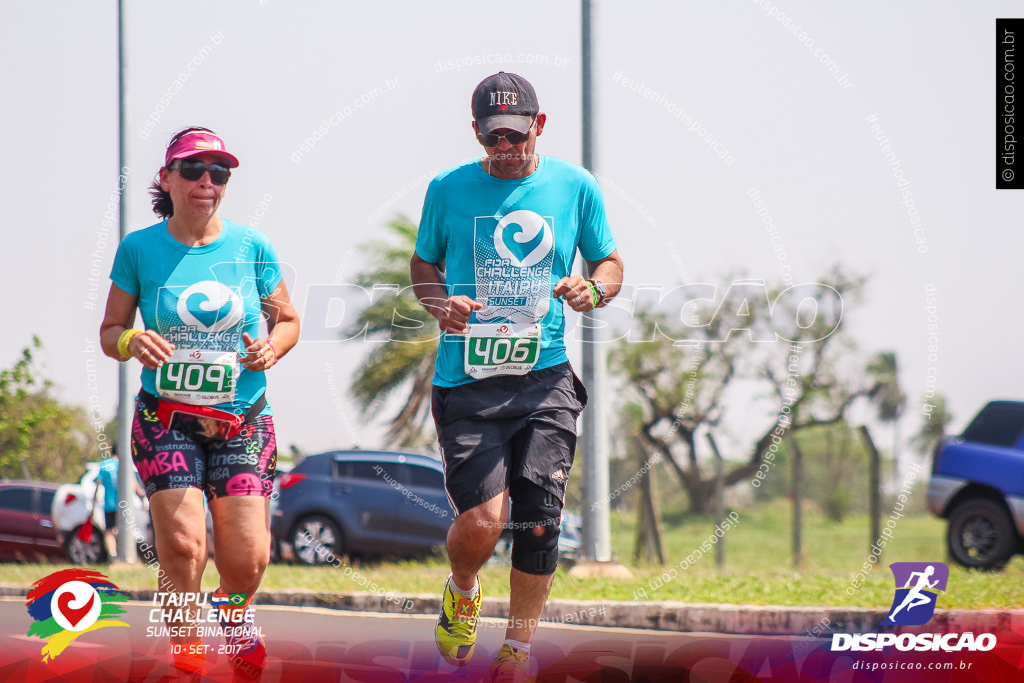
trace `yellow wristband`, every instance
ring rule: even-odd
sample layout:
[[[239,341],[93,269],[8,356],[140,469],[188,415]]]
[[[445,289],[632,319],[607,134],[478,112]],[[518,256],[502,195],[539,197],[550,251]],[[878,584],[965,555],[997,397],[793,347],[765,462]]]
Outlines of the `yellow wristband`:
[[[128,347],[132,339],[144,331],[137,329],[126,329],[119,338],[117,345],[117,349],[122,359],[126,361],[131,359],[132,355],[128,349]]]

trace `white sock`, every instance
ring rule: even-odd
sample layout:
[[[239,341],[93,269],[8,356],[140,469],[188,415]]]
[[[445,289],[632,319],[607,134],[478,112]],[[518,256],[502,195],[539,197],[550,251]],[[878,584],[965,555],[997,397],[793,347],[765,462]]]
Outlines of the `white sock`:
[[[518,641],[510,639],[506,639],[504,642],[508,644],[516,651],[523,654],[528,657],[530,653],[531,643]]]
[[[474,579],[474,584],[471,590],[466,590],[459,587],[455,582],[454,578],[452,576],[449,582],[454,593],[464,598],[473,600],[479,591],[479,582]]]

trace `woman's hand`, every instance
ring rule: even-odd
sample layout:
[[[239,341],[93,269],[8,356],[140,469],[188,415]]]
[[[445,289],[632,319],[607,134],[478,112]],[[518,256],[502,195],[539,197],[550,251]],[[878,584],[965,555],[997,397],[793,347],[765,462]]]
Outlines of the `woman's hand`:
[[[168,360],[175,349],[175,345],[169,342],[154,330],[145,330],[132,338],[127,347],[132,356],[138,359],[146,368],[154,370],[161,366]]]
[[[267,338],[259,338],[254,341],[248,333],[243,333],[243,340],[247,354],[241,360],[242,364],[250,371],[265,371],[277,363],[278,359],[274,343]]]

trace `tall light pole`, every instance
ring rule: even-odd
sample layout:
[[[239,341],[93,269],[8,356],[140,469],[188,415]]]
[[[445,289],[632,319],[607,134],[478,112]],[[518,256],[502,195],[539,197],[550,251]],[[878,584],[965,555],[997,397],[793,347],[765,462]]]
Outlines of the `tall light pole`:
[[[585,559],[609,563],[612,558],[609,511],[609,481],[607,417],[604,409],[606,353],[598,320],[600,312],[582,313],[582,379],[588,390],[589,402],[582,419],[581,449],[583,456],[583,555]],[[581,0],[582,140],[582,154],[583,166],[596,176],[596,166],[594,146],[594,92],[593,63],[594,49],[592,28],[595,3],[591,0]]]
[[[131,396],[127,363],[118,363],[118,441],[117,445],[119,457],[118,478],[118,499],[128,502],[129,509],[133,507],[135,477],[131,454],[130,433],[134,410],[134,402]],[[127,124],[125,88],[126,65],[124,25],[124,0],[118,0],[118,98],[119,156],[118,177],[127,165]],[[134,532],[128,528],[128,520],[124,514],[118,514],[117,557],[122,562],[133,563],[137,562]],[[128,180],[125,173],[118,207],[119,221],[119,243],[127,236],[127,225],[125,207],[125,198]]]

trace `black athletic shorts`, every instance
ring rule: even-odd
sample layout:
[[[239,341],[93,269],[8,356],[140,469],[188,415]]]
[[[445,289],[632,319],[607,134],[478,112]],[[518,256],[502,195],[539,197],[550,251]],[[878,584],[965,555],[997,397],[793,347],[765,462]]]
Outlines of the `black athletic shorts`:
[[[455,511],[461,513],[490,499],[509,488],[512,482],[521,477],[540,486],[563,502],[568,475],[573,463],[576,443],[576,421],[588,401],[585,389],[567,362],[559,365],[518,376],[506,375],[489,378],[454,387],[433,387],[432,410],[444,465],[446,491]]]

